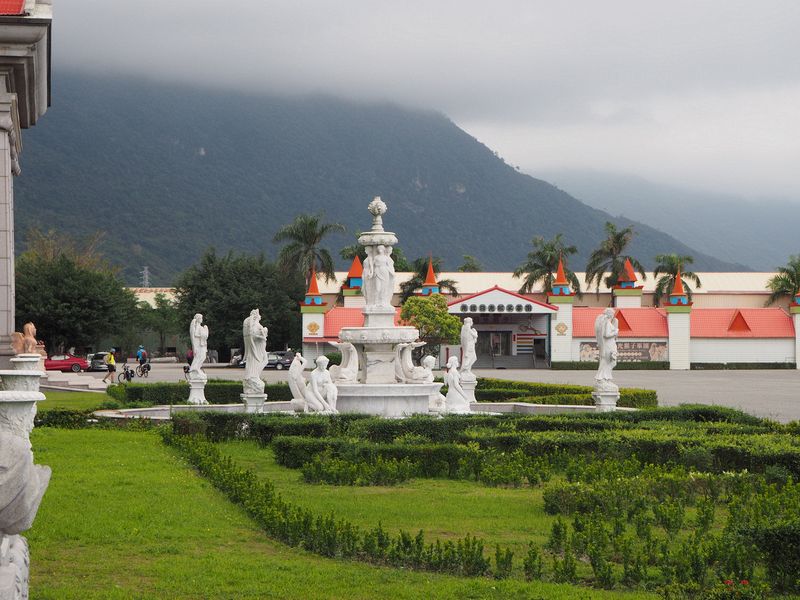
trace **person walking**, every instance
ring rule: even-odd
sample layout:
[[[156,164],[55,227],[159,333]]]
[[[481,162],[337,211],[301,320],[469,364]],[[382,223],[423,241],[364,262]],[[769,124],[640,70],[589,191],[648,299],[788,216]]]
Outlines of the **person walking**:
[[[113,383],[114,377],[116,370],[116,363],[114,353],[114,349],[113,347],[107,355],[106,354],[105,360],[108,372],[106,376],[104,377],[103,382],[109,383]],[[110,377],[111,381],[107,381]]]

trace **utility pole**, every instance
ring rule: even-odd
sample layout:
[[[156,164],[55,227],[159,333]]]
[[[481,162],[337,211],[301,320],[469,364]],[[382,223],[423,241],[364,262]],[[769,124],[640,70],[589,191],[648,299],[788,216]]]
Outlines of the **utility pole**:
[[[141,287],[148,288],[150,287],[150,275],[148,266],[144,266],[142,271],[140,272],[141,276]]]

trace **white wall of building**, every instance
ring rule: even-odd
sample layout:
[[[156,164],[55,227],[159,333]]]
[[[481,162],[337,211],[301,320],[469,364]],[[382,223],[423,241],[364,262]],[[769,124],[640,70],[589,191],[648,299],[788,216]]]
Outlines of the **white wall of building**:
[[[670,313],[667,315],[669,336],[668,339],[668,346],[670,366],[670,370],[686,370],[690,369],[691,357],[690,353],[691,341],[690,342],[691,313]]]
[[[795,362],[796,342],[794,338],[771,338],[767,339],[737,338],[692,338],[690,349],[691,363],[762,362]]]

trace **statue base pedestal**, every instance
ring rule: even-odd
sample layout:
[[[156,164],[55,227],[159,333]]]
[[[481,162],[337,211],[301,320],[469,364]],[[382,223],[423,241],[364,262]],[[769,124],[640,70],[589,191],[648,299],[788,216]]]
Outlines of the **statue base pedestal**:
[[[461,384],[462,388],[467,399],[469,400],[470,404],[477,402],[475,395],[475,390],[477,385],[477,381],[462,380],[461,379]]]
[[[267,394],[262,393],[260,394],[241,394],[240,398],[245,406],[245,412],[255,414],[264,412],[263,411],[264,404],[267,398]]]
[[[389,384],[337,384],[338,396],[336,408],[341,413],[359,413],[394,418],[408,416],[414,414],[428,414],[431,395],[437,394],[442,385],[441,383],[432,383],[406,384],[393,383]]]
[[[617,403],[620,397],[619,391],[598,391],[596,390],[592,392],[592,397],[595,403],[595,408],[597,412],[608,412],[615,411],[617,407]]]
[[[189,404],[198,405],[205,405],[209,403],[204,396],[204,388],[206,384],[206,380],[199,379],[195,380],[189,380],[190,392],[188,402]]]

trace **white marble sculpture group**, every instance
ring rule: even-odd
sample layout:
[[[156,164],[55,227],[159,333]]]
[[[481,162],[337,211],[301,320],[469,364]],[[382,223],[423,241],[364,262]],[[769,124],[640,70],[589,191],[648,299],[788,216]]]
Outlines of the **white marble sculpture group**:
[[[37,402],[46,399],[39,390],[39,379],[45,374],[37,369],[42,356],[36,351],[35,333],[31,335],[15,334],[13,347],[17,355],[11,359],[13,369],[0,371],[0,460],[0,598],[12,600],[28,600],[29,557],[27,541],[20,534],[30,528],[36,515],[41,499],[47,488],[51,474],[50,467],[35,465],[29,437],[34,423]],[[26,324],[25,333],[36,332],[32,325]]]

